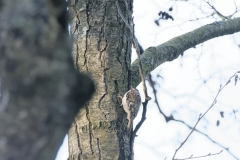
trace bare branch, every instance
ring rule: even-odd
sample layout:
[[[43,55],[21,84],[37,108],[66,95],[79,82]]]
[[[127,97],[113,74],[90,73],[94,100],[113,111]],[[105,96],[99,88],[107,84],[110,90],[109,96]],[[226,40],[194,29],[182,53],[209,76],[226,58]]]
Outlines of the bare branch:
[[[235,12],[228,16],[225,16],[218,11],[214,6],[209,3],[209,1],[204,0],[204,2],[208,4],[216,13],[222,20],[228,20],[232,18],[234,14],[238,12],[239,10],[237,6],[235,0],[234,3],[236,7],[235,11],[233,11]]]
[[[192,154],[190,157],[181,159],[174,159],[177,160],[186,160],[190,159],[201,158],[208,157],[220,154],[221,152],[222,154],[222,149],[220,152],[212,154],[210,153],[206,155],[200,156],[195,156],[194,158]]]
[[[198,119],[196,123],[192,129],[191,131],[186,138],[175,151],[174,155],[173,156],[172,160],[176,160],[175,157],[177,153],[186,142],[191,135],[194,131],[195,130],[197,125],[199,122],[208,112],[217,102],[217,98],[221,91],[230,83],[232,78],[235,78],[237,74],[239,71],[235,73],[234,74],[234,75],[229,78],[229,79],[223,87],[222,86],[221,84],[220,87],[211,105],[205,112],[202,116],[202,114],[200,114]]]
[[[155,47],[150,47],[144,51],[145,52],[141,55],[142,65],[144,75],[147,75],[157,67],[163,63],[167,61],[171,61],[175,59],[185,51],[190,48],[194,47],[199,44],[203,42],[217,37],[231,34],[240,31],[240,16],[239,18],[231,19],[231,20],[215,22],[201,27],[193,31],[172,39],[162,44]],[[133,87],[137,86],[140,82],[139,70],[139,66],[138,61],[136,61],[132,63],[131,70],[131,74],[133,81],[132,83]]]
[[[214,6],[209,3],[209,1],[204,0],[204,2],[206,2],[216,13],[221,19],[222,17],[222,20],[226,20],[231,19],[231,16],[229,16],[227,17],[220,13]]]
[[[136,137],[137,132],[140,128],[144,121],[145,121],[146,117],[147,108],[148,100],[144,100],[146,101],[141,104],[143,104],[143,108],[142,117],[140,121],[136,126],[133,132],[132,137],[132,138]]]
[[[145,77],[143,73],[142,67],[142,63],[140,57],[140,51],[138,43],[134,35],[134,25],[133,27],[128,24],[127,21],[122,14],[122,13],[119,6],[118,1],[119,0],[114,1],[116,2],[117,9],[120,16],[125,23],[126,25],[129,29],[132,35],[132,37],[134,44],[135,45],[138,58],[139,67],[139,71],[143,85],[143,91],[145,96],[145,100],[151,100],[151,96],[150,98],[147,93],[147,88],[145,82]]]
[[[155,88],[154,89],[154,85],[156,82],[152,80],[151,75],[152,74],[149,74],[148,79],[149,82],[151,87],[152,87],[154,96],[155,98],[154,102],[155,102],[158,108],[160,114],[164,117],[166,122],[173,121],[175,121],[183,124],[187,127],[192,130],[194,128],[190,126],[190,125],[185,122],[181,120],[177,119],[174,118],[173,115],[168,116],[162,111],[160,106],[158,102],[158,100],[156,96],[157,92]],[[195,128],[195,132],[197,132],[203,135],[204,136],[213,143],[221,147],[222,148],[232,156],[236,159],[238,158],[227,148],[217,142],[210,137],[206,134]],[[220,85],[220,89],[221,87],[223,85]],[[240,73],[240,71],[238,72],[236,73]]]

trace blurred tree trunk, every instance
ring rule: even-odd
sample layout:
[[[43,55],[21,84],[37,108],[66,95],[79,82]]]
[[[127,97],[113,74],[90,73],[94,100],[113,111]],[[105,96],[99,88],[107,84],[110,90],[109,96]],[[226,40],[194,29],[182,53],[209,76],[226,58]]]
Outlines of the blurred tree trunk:
[[[89,99],[94,89],[93,83],[90,78],[82,74],[80,76],[74,68],[71,58],[70,43],[68,33],[66,5],[66,0],[23,0],[19,1],[11,0],[6,1],[0,1],[0,99],[0,160],[52,160],[54,159],[63,139],[80,107]]]
[[[129,159],[130,151],[129,138],[125,136],[127,123],[126,114],[118,102],[117,97],[118,94],[122,95],[127,92],[131,85],[130,73],[131,55],[131,50],[132,40],[130,32],[126,25],[120,17],[117,10],[115,0],[97,1],[88,0],[84,1],[80,1],[70,0],[69,8],[71,20],[71,33],[73,37],[73,56],[76,67],[82,72],[86,72],[94,79],[96,87],[96,91],[92,99],[80,111],[75,118],[75,122],[73,123],[69,132],[69,160],[76,160],[82,159],[91,160],[108,160]],[[123,15],[129,20],[129,24],[131,24],[130,18],[132,9],[132,0],[127,1],[129,11],[127,11],[125,1],[119,1]]]

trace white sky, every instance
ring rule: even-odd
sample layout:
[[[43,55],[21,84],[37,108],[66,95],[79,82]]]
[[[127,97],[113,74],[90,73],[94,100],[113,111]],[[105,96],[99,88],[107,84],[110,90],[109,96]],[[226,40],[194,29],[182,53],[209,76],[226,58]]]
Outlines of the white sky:
[[[219,88],[220,84],[224,85],[227,81],[236,71],[240,71],[240,33],[237,34],[216,38],[200,45],[195,49],[190,49],[184,52],[184,56],[177,59],[171,62],[166,62],[152,72],[153,79],[159,84],[154,87],[157,89],[157,95],[160,106],[163,112],[168,116],[172,114],[175,118],[183,121],[191,126],[195,124],[200,113],[206,111],[211,104]],[[196,128],[210,137],[208,138],[202,134],[195,132],[177,154],[177,158],[186,158],[193,154],[193,156],[201,156],[210,153],[216,153],[223,150],[221,154],[205,158],[203,160],[234,160],[235,155],[240,160],[240,111],[234,114],[232,110],[240,110],[240,81],[235,87],[233,80],[219,95],[217,104],[211,109]],[[187,2],[183,1],[151,0],[137,0],[134,4],[134,15],[136,35],[140,43],[145,48],[152,46],[156,46],[184,33],[191,31],[201,26],[221,19],[216,16],[197,21],[189,22],[189,19],[193,19],[205,17],[213,12],[203,1],[197,0]],[[163,117],[159,112],[155,103],[150,100],[148,107],[147,118],[139,132],[135,142],[135,160],[157,160],[166,158],[171,159],[175,150],[186,137],[190,131],[184,124],[173,121],[166,123]],[[240,10],[240,1],[213,0],[213,5],[221,13],[226,16],[232,14],[235,10],[235,2]],[[160,21],[160,27],[153,22],[158,18],[158,11],[167,11],[172,5],[173,11],[168,13],[174,16],[174,20]],[[56,160],[66,160],[68,157],[67,140],[64,140],[64,144],[61,148]],[[228,149],[234,156],[232,156],[224,149],[210,141],[209,138]],[[134,120],[135,125],[141,119],[141,109],[139,116]],[[152,89],[148,86],[148,91],[153,100]],[[224,118],[221,118],[220,111],[224,111]],[[216,126],[217,119],[220,121],[220,126]],[[239,17],[240,13],[238,13],[233,17]],[[156,77],[157,73],[158,74],[164,78]],[[133,58],[137,57],[134,52]],[[199,9],[200,4],[203,11]],[[141,84],[138,89],[141,91]]]

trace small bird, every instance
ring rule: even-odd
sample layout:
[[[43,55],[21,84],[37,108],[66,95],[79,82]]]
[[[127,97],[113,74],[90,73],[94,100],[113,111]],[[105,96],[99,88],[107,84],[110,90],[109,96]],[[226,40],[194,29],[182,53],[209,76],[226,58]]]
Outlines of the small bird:
[[[138,90],[132,87],[123,97],[122,100],[122,104],[124,109],[127,114],[127,119],[129,120],[127,128],[127,132],[130,137],[131,129],[132,129],[133,119],[137,116],[141,103],[141,99],[140,94]]]

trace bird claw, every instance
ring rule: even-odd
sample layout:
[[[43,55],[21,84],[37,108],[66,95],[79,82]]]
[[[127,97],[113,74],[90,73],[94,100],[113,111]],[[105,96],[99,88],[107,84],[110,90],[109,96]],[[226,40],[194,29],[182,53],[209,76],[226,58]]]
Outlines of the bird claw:
[[[119,104],[120,104],[121,107],[122,105],[122,98],[123,98],[119,93],[117,96],[118,100],[117,98]]]

